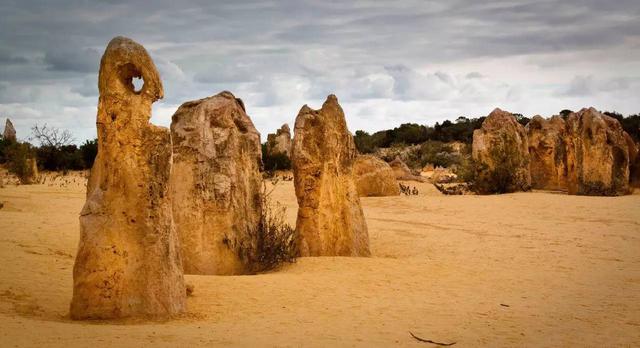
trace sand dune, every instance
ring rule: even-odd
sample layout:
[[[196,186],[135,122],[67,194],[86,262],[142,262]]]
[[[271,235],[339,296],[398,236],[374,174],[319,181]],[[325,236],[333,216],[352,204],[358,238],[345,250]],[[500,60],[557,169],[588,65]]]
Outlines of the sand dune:
[[[214,345],[267,346],[431,346],[414,340],[408,332],[436,341],[457,342],[457,347],[484,346],[640,346],[640,195],[610,198],[571,196],[542,192],[487,196],[441,196],[431,185],[410,183],[420,189],[420,195],[362,199],[371,239],[372,258],[302,258],[274,273],[251,276],[186,276],[188,283],[195,284],[195,295],[188,299],[189,313],[169,322],[73,322],[67,317],[72,285],[71,271],[78,239],[78,214],[84,201],[84,186],[71,184],[63,188],[44,185],[8,186],[0,190],[0,265],[0,346],[106,347],[111,346],[210,346]],[[292,182],[279,182],[273,197],[288,207],[288,220],[295,223],[296,205]]]

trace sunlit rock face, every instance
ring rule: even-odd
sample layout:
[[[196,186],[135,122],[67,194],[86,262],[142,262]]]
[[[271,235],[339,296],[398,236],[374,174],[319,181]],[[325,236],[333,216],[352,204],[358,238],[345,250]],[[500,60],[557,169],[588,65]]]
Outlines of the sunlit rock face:
[[[389,164],[382,160],[372,155],[358,155],[354,163],[354,172],[358,194],[362,197],[375,196],[392,196],[400,194],[398,183],[393,170]]]
[[[70,313],[73,319],[105,319],[131,317],[165,317],[185,311],[186,294],[178,240],[172,220],[169,184],[172,161],[171,137],[168,129],[149,124],[152,103],[163,97],[162,84],[154,63],[142,46],[125,37],[116,37],[108,45],[101,61],[99,76],[99,99],[97,119],[98,153],[88,181],[86,202],[80,215],[80,241],[73,272],[74,284]],[[137,92],[131,80],[136,77],[144,80],[144,86]]]
[[[5,122],[5,125],[3,133],[3,139],[9,141],[16,142],[17,140],[16,131],[14,127],[12,122],[7,118]]]
[[[569,194],[608,196],[623,195],[629,193],[629,148],[621,125],[616,119],[602,114],[593,108],[584,108],[578,112],[570,114],[566,121],[567,167],[567,182]]]
[[[549,119],[545,119],[540,116],[534,116],[525,128],[527,132],[528,138],[532,187],[537,189],[556,190],[567,191],[567,170],[566,166],[567,160],[565,138],[565,121],[559,116],[554,116]]]
[[[267,139],[266,147],[267,153],[271,156],[278,154],[283,154],[290,158],[291,154],[291,150],[292,142],[290,129],[288,124],[283,124],[281,128],[276,131],[276,133],[268,134]]]
[[[353,138],[347,127],[343,111],[334,95],[330,95],[319,110],[313,110],[306,105],[302,107],[296,119],[292,153],[292,160],[295,189],[299,207],[297,220],[298,246],[302,256],[370,256],[368,231],[362,210],[354,178],[353,167],[357,152]]]
[[[638,144],[636,144],[631,136],[625,131],[624,136],[628,146],[629,160],[629,179],[630,187],[636,188],[640,188],[640,149],[638,148]]]
[[[496,108],[484,121],[480,129],[475,130],[473,134],[472,156],[476,164],[474,190],[481,194],[514,192],[519,191],[528,191],[531,187],[531,182],[529,148],[526,131],[522,125],[518,123],[515,117],[510,113]]]
[[[245,111],[242,101],[226,91],[214,96],[182,104],[173,116],[171,127],[174,155],[174,163],[171,183],[173,199],[173,210],[177,233],[180,238],[185,274],[215,274],[222,275],[243,274],[249,272],[251,255],[255,251],[262,207],[261,192],[261,152],[260,135]]]

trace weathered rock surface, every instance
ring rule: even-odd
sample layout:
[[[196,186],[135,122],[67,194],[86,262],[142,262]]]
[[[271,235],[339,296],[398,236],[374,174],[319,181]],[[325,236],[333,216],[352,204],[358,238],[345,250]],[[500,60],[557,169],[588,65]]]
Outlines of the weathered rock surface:
[[[525,127],[528,137],[530,161],[531,180],[533,188],[551,190],[567,190],[567,180],[565,133],[565,121],[559,116],[554,116],[549,119],[545,119],[538,115],[533,117]]]
[[[210,274],[227,275],[248,273],[250,267],[251,253],[255,251],[261,211],[261,152],[260,135],[245,111],[242,103],[229,92],[225,91],[215,96],[182,104],[172,118],[171,130],[173,143],[174,161],[171,179],[174,221],[181,245],[185,274]]]
[[[36,158],[27,158],[26,161],[26,165],[29,170],[28,171],[29,174],[24,178],[21,181],[21,183],[26,184],[35,184],[39,182],[39,173]]]
[[[171,138],[169,130],[149,123],[152,103],[163,97],[162,83],[152,60],[142,46],[127,38],[116,37],[108,45],[100,63],[98,112],[97,116],[98,152],[87,186],[87,199],[80,215],[80,241],[73,272],[74,286],[70,312],[72,319],[104,319],[130,317],[162,317],[176,314],[185,310],[186,295],[178,239],[173,226],[169,185],[172,160]],[[137,92],[132,82],[133,77],[142,77],[145,85]]]
[[[566,121],[567,135],[566,141],[567,145],[567,181],[569,194],[615,196],[629,193],[629,151],[622,127],[616,119],[602,114],[593,108],[585,108],[576,113],[570,114]]]
[[[17,142],[16,131],[11,121],[7,118],[5,123],[5,127],[3,133],[3,139],[10,141]]]
[[[267,153],[272,156],[278,154],[283,154],[290,158],[291,156],[292,139],[290,129],[288,124],[283,124],[281,128],[274,133],[268,134],[267,138],[266,147]]]
[[[528,191],[531,187],[531,178],[529,166],[529,148],[526,131],[511,113],[496,108],[484,121],[480,129],[475,130],[473,134],[472,156],[476,164],[476,176],[474,188],[478,193],[486,194],[491,193],[502,193],[520,191]]]
[[[629,163],[630,176],[629,181],[631,187],[640,187],[640,150],[637,145],[632,138],[627,132],[623,132],[628,146],[629,158],[630,165]]]
[[[424,182],[424,179],[418,175],[414,175],[410,168],[397,156],[393,161],[389,162],[389,164],[393,171],[396,179],[398,180],[411,181]]]
[[[360,204],[354,178],[353,165],[357,152],[353,138],[347,128],[344,113],[335,96],[330,94],[320,110],[312,110],[306,105],[302,107],[296,119],[292,153],[292,160],[294,176],[294,184],[299,207],[297,220],[298,246],[302,256],[370,256],[368,230]]]
[[[372,155],[358,155],[353,165],[356,182],[357,191],[360,196],[392,196],[400,194],[399,187],[392,168],[384,161]]]

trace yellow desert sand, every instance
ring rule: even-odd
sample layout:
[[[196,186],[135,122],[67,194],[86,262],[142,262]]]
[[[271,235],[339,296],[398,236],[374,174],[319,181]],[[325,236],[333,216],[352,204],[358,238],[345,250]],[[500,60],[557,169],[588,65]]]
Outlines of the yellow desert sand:
[[[409,334],[443,343],[457,342],[456,347],[489,346],[640,346],[640,195],[617,197],[588,197],[540,192],[485,196],[441,196],[431,185],[411,182],[421,193],[417,196],[361,198],[370,234],[372,258],[308,257],[268,274],[240,276],[184,276],[196,289],[188,301],[188,313],[167,322],[131,321],[71,321],[68,315],[72,289],[72,268],[79,236],[78,215],[86,198],[83,185],[60,187],[46,185],[8,186],[0,189],[0,256],[0,346],[5,347],[118,347],[265,346],[432,346],[415,340]],[[273,196],[288,207],[287,220],[294,224],[297,206],[292,182],[279,182]]]

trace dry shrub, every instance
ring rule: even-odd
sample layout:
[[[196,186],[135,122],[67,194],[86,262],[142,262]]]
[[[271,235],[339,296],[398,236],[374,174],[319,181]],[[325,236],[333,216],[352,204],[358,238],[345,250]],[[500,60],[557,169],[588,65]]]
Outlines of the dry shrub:
[[[267,188],[267,182],[263,181],[263,191],[261,196],[262,202],[262,210],[259,229],[256,233],[257,247],[252,266],[254,272],[265,272],[276,268],[286,262],[290,263],[295,262],[298,252],[296,241],[296,230],[285,221],[286,211],[286,207],[279,202],[273,200],[271,196],[280,179],[275,178],[271,182],[271,188]]]

